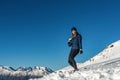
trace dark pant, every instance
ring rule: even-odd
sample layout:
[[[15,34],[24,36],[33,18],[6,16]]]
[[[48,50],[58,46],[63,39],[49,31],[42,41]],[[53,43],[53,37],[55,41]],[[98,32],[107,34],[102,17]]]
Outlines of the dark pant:
[[[76,63],[74,59],[77,54],[79,53],[79,49],[71,49],[68,61],[71,66],[72,66],[76,71],[77,67]]]

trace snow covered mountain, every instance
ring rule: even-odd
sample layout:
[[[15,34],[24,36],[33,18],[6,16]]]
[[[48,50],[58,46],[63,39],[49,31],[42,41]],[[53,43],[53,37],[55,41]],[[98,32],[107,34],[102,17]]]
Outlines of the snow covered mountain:
[[[17,69],[11,68],[13,67],[4,66],[0,66],[0,80],[27,80],[31,78],[38,78],[43,77],[43,76],[53,72],[50,68],[44,67],[40,67],[36,66],[32,68],[33,67],[20,67]]]
[[[29,79],[32,80],[120,80],[120,40],[116,42],[111,44],[101,52],[97,55],[89,60],[82,64],[78,64],[79,70],[80,71],[73,72],[73,68],[69,66],[67,67],[52,73],[43,77],[44,78],[34,79]]]

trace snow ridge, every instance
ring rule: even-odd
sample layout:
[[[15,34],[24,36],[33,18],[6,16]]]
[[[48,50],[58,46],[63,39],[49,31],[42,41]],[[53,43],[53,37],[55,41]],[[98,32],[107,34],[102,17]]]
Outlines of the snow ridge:
[[[113,59],[118,58],[120,57],[120,40],[118,41],[113,43],[108,46],[101,52],[97,55],[89,60],[88,62],[97,63],[102,62]]]

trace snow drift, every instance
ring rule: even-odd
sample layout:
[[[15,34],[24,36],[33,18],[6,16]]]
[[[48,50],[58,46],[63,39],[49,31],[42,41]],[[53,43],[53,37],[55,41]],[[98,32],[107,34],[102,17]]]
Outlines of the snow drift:
[[[67,67],[52,73],[43,77],[44,78],[34,79],[29,79],[32,80],[120,80],[120,40],[116,42],[111,44],[101,52],[97,55],[89,60],[82,64],[78,64],[79,70],[80,71],[73,72],[73,68],[72,68],[69,66]]]

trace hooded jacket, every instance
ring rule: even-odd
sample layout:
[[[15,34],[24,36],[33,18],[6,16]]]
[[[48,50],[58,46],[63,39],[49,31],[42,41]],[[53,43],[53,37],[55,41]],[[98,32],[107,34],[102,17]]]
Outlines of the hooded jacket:
[[[68,46],[70,46],[72,50],[73,49],[82,49],[82,36],[78,33],[77,32],[77,36],[72,38],[69,42],[68,40]]]

